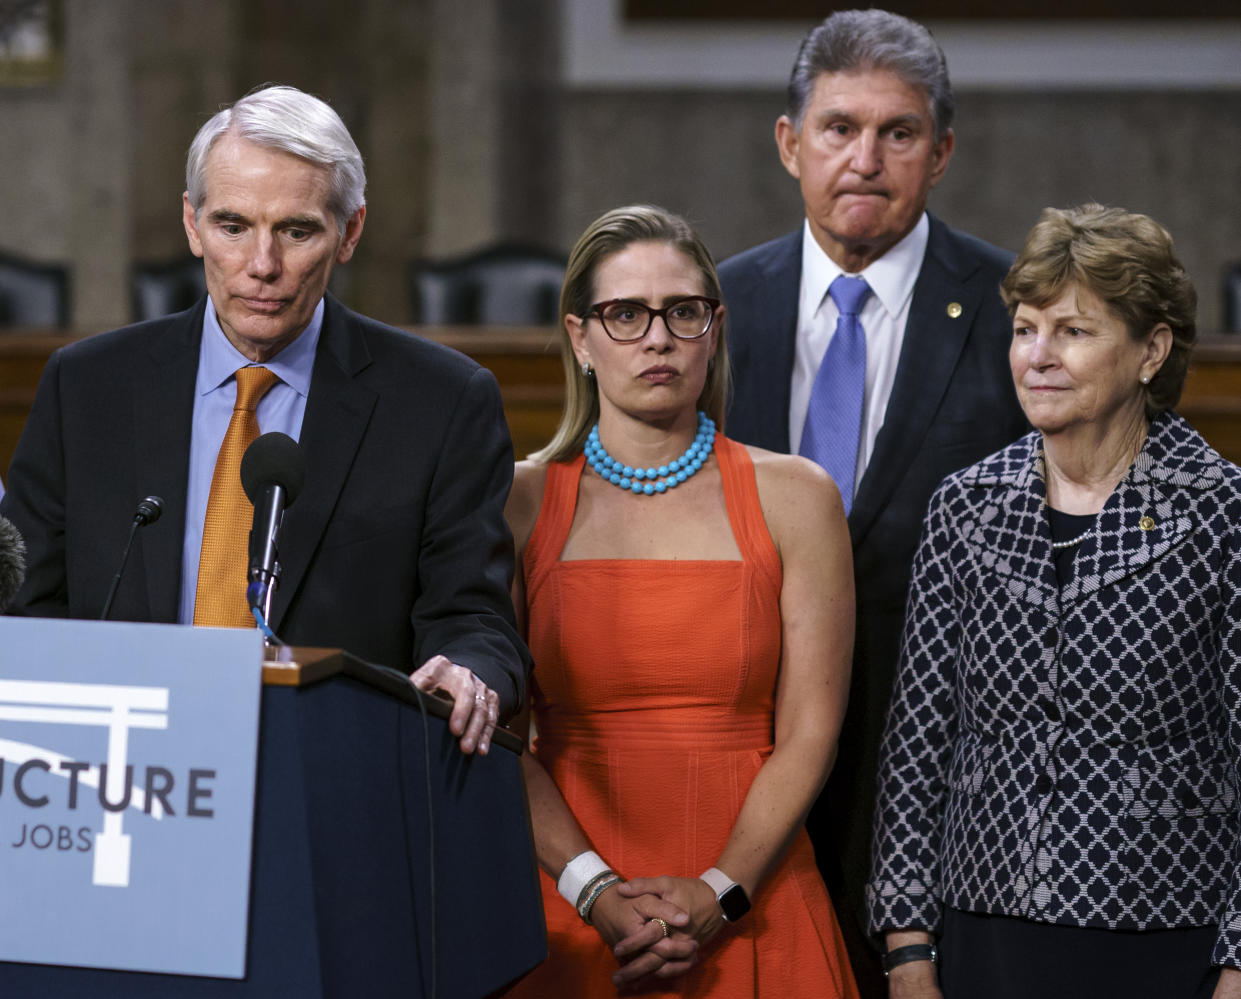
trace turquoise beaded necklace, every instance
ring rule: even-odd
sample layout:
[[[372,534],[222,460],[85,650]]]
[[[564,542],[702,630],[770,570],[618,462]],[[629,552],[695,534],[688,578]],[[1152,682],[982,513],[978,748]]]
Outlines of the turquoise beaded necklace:
[[[704,412],[698,411],[698,429],[694,440],[683,455],[665,465],[647,468],[636,468],[623,464],[610,456],[599,440],[598,423],[591,429],[584,448],[587,464],[605,480],[624,490],[637,494],[649,495],[660,494],[686,481],[699,471],[712,453],[714,444],[715,424]]]

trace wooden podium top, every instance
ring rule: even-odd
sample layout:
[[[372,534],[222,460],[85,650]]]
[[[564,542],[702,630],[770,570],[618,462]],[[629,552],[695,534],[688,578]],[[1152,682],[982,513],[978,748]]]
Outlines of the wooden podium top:
[[[282,646],[278,648],[266,648],[261,682],[266,686],[306,686],[328,678],[345,670],[345,655],[342,649],[300,646],[296,647]]]
[[[424,707],[427,713],[446,721],[451,713],[452,701],[442,694],[420,695],[407,676],[398,670],[368,663],[340,649],[302,646],[294,647],[282,646],[267,649],[262,674],[263,686],[297,687],[308,686],[338,675],[349,676],[407,703]],[[520,756],[524,749],[523,741],[511,731],[497,726],[492,737],[492,744],[509,750]]]

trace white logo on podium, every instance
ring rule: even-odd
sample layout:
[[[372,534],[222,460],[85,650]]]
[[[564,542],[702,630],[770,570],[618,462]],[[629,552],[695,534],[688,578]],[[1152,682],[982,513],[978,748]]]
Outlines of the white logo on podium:
[[[106,795],[110,801],[120,801],[124,793],[129,733],[131,729],[166,729],[168,721],[169,688],[76,683],[6,680],[0,679],[0,720],[39,723],[104,727],[108,730]],[[104,810],[103,830],[95,834],[94,859],[92,881],[95,885],[128,887],[130,877],[131,837],[123,832],[123,812]],[[81,783],[98,786],[98,769],[92,768],[91,773],[82,775]],[[58,757],[56,753],[46,752],[47,757]],[[42,753],[35,747],[20,747]]]

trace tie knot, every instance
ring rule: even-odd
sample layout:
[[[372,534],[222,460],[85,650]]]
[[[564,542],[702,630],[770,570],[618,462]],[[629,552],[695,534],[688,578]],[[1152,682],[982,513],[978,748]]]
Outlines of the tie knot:
[[[835,279],[829,288],[828,293],[842,315],[858,315],[864,303],[871,293],[871,289],[864,278],[851,276],[842,274]]]
[[[261,399],[277,380],[277,375],[269,369],[258,366],[247,366],[236,370],[235,375],[237,387],[234,410],[254,410]]]

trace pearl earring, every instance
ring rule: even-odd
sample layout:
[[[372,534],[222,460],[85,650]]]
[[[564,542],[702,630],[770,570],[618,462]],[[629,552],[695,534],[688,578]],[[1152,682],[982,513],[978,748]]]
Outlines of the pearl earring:
[[[584,377],[591,377],[593,374],[593,369],[589,362],[583,362],[581,366],[581,372]]]
[[[1150,382],[1150,376],[1142,375],[1140,379],[1141,384],[1146,385]]]

